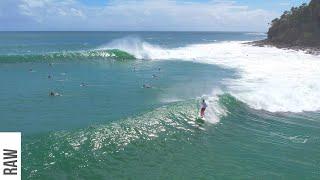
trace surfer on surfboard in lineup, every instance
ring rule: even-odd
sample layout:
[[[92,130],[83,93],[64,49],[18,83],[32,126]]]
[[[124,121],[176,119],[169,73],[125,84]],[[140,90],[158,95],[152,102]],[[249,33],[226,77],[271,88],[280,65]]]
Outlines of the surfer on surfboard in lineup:
[[[203,99],[201,103],[201,107],[200,114],[201,118],[204,118],[206,107],[207,109],[207,105],[204,99]]]

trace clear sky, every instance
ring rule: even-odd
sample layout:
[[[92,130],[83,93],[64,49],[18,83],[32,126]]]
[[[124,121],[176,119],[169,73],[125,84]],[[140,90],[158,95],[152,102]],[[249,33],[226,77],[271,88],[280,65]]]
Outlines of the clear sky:
[[[47,30],[51,31],[62,30],[76,30],[83,31],[87,30],[108,31],[249,31],[266,32],[268,28],[268,23],[273,19],[281,15],[284,10],[288,10],[293,6],[298,6],[303,3],[307,3],[311,0],[186,0],[102,0],[0,0],[0,30],[12,30],[16,31],[23,30]]]

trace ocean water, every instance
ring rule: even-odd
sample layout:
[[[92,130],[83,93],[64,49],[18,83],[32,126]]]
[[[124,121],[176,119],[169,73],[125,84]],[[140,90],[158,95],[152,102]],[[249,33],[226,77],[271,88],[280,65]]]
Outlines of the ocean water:
[[[245,42],[267,38],[264,33],[216,32],[0,32],[0,131],[22,131],[22,179],[200,179],[320,179],[320,57],[299,51],[285,50],[272,47],[255,47],[245,44]],[[204,123],[197,122],[200,99],[206,99],[208,106]],[[51,91],[59,93],[59,96],[48,96]],[[153,88],[143,88],[144,83]]]

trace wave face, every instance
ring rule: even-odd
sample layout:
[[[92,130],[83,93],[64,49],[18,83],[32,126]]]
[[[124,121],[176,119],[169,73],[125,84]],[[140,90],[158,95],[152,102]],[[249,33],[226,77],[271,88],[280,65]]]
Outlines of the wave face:
[[[91,59],[92,58],[102,58],[120,60],[127,60],[134,59],[136,58],[132,55],[126,52],[116,49],[107,49],[105,50],[94,50],[86,51],[64,52],[58,53],[36,54],[32,54],[10,55],[0,55],[0,62],[10,63],[15,62],[25,62],[44,61],[67,60]]]
[[[27,153],[23,157],[24,165],[22,169],[23,176],[27,179],[50,178],[50,171],[60,172],[58,176],[77,176],[94,178],[96,176],[91,177],[90,173],[86,175],[86,169],[91,170],[96,166],[105,170],[111,173],[103,173],[104,179],[110,179],[112,175],[116,174],[114,170],[120,170],[121,163],[129,161],[133,158],[121,153],[126,152],[137,153],[147,151],[152,151],[153,146],[148,147],[149,142],[159,148],[169,148],[164,146],[164,141],[174,142],[178,139],[182,144],[190,141],[198,141],[197,136],[191,134],[205,133],[212,125],[194,121],[198,117],[197,106],[198,100],[195,99],[182,102],[172,103],[170,105],[158,108],[140,115],[130,117],[126,119],[121,119],[116,122],[92,126],[86,128],[73,131],[60,131],[42,135],[31,136],[24,142],[23,151]],[[210,100],[215,109],[220,109],[222,112],[225,107],[231,110],[235,108],[239,109],[243,109],[244,105],[228,94],[216,96]],[[214,109],[209,109],[208,119],[215,119],[210,112]],[[141,166],[148,168],[149,163],[142,163]],[[223,117],[224,113],[214,112],[218,116]],[[70,161],[75,166],[70,166]],[[172,150],[177,150],[174,146]]]
[[[86,176],[84,170],[88,167],[92,168],[98,165],[106,170],[109,169],[112,173],[111,169],[122,161],[127,161],[129,157],[118,157],[118,153],[131,146],[140,149],[141,145],[145,144],[145,141],[150,141],[158,138],[162,139],[166,137],[179,136],[181,137],[181,133],[185,133],[185,135],[196,132],[197,129],[204,130],[204,128],[195,123],[194,120],[197,115],[194,99],[183,103],[174,103],[166,107],[162,107],[135,117],[132,117],[104,125],[98,125],[75,131],[57,132],[42,136],[29,139],[30,142],[26,142],[24,148],[24,152],[30,152],[24,156],[23,176],[29,179],[48,177],[48,171],[54,170],[61,171],[61,175],[65,173],[70,176],[82,168],[82,176]],[[68,162],[71,162],[77,166],[70,167]]]
[[[190,100],[174,103],[134,116],[111,123],[93,126],[72,131],[62,131],[30,137],[23,143],[23,152],[27,152],[22,158],[25,165],[21,168],[24,179],[50,179],[54,173],[56,178],[75,177],[84,177],[88,179],[122,179],[134,175],[140,179],[151,179],[146,173],[136,173],[142,170],[150,170],[150,174],[167,174],[169,168],[174,172],[163,179],[185,177],[182,179],[189,179],[191,175],[202,170],[206,167],[208,173],[212,172],[212,167],[219,168],[222,162],[226,168],[217,169],[225,172],[221,174],[214,172],[207,176],[214,177],[222,177],[232,179],[239,176],[239,172],[247,175],[248,171],[257,173],[251,176],[264,175],[267,167],[269,172],[279,173],[278,166],[274,167],[274,163],[278,163],[288,172],[295,172],[285,175],[286,177],[299,175],[303,177],[308,170],[316,168],[317,163],[312,161],[318,149],[314,148],[319,136],[308,136],[300,130],[311,130],[312,135],[318,135],[318,123],[310,117],[290,115],[277,116],[277,114],[259,111],[251,109],[245,104],[229,94],[216,95],[216,103],[228,112],[228,116],[221,116],[225,121],[214,126],[206,123],[198,123],[193,120],[197,117],[196,104],[197,100]],[[186,168],[190,174],[175,173],[182,168],[185,172]],[[306,169],[299,172],[293,170],[303,165]],[[257,164],[257,159],[262,162],[271,161],[272,163]],[[297,154],[302,148],[304,152],[302,157]],[[228,171],[232,167],[236,167],[236,172]],[[291,116],[293,120],[284,121],[282,120]],[[284,154],[279,152],[286,152],[288,158],[283,158]],[[181,162],[182,167],[176,167],[177,162]],[[261,149],[267,145],[269,150]],[[158,168],[159,164],[167,168]],[[274,177],[283,177],[282,173]],[[318,175],[309,173],[313,177]],[[194,164],[191,167],[185,164]],[[246,165],[245,169],[239,168]],[[283,127],[278,129],[276,125]],[[291,162],[297,162],[290,166]]]
[[[272,47],[256,47],[244,44],[244,42],[235,41],[231,42],[224,42],[205,44],[196,44],[178,48],[168,49],[162,48],[134,38],[125,38],[112,42],[103,48],[116,48],[132,54],[137,58],[157,60],[181,60],[218,65],[224,67],[238,70],[240,78],[224,80],[228,88],[228,92],[240,100],[246,103],[253,108],[266,110],[272,112],[289,112],[316,111],[320,110],[320,101],[316,100],[320,98],[320,65],[319,56],[306,54],[301,51],[297,51],[285,50]]]

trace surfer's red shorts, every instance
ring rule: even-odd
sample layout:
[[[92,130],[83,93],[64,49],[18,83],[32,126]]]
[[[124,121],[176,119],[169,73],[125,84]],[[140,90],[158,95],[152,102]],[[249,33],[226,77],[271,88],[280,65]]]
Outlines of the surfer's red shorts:
[[[206,108],[201,108],[201,116],[204,116],[204,113]]]

